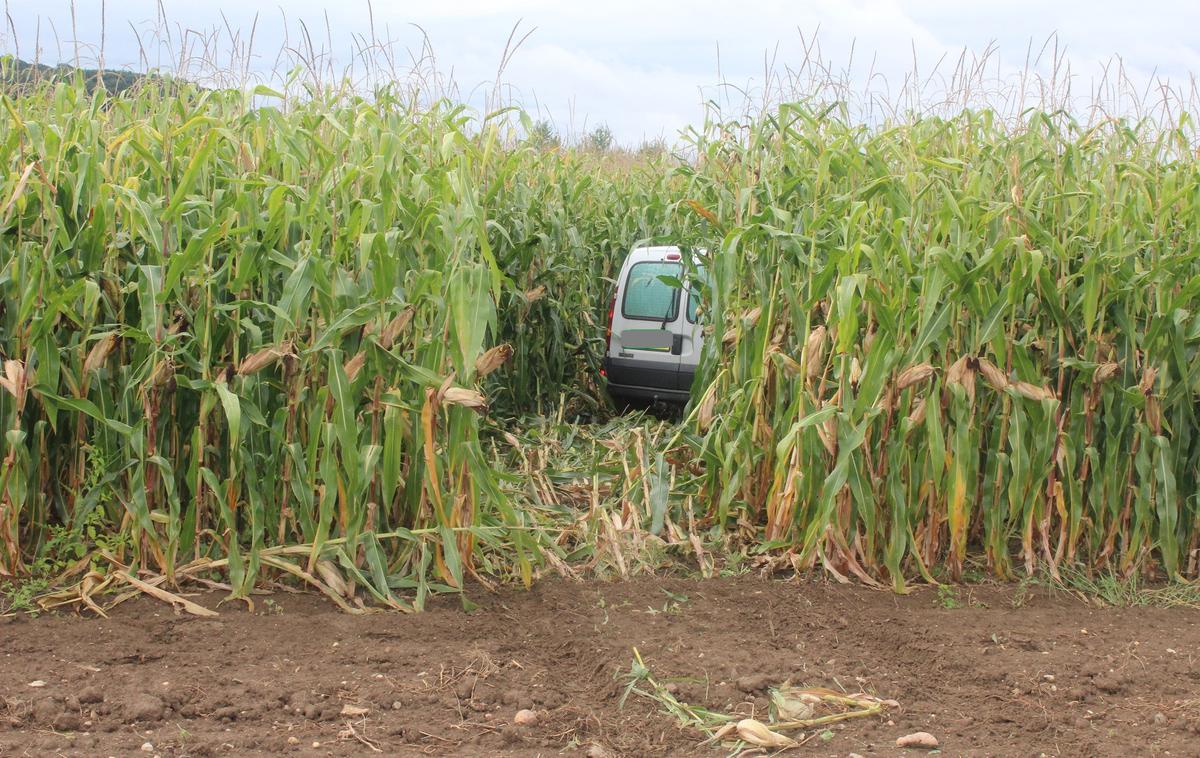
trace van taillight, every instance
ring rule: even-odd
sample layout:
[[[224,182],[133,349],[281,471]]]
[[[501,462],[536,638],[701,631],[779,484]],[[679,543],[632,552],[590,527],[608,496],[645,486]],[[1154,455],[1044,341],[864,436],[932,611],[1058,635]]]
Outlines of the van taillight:
[[[606,332],[606,354],[611,350],[611,340],[613,323],[615,312],[616,295],[614,295],[610,302],[610,307],[608,313],[608,318]]]

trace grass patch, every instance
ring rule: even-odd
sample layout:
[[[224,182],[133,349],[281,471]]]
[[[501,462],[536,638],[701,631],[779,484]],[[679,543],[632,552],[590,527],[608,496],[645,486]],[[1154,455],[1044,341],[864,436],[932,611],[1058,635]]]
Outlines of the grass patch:
[[[1130,608],[1137,607],[1180,608],[1200,609],[1200,584],[1179,582],[1173,583],[1147,584],[1136,575],[1123,578],[1114,574],[1104,574],[1092,577],[1076,572],[1065,573],[1061,581],[1055,585],[1080,597],[1090,604],[1102,607]]]

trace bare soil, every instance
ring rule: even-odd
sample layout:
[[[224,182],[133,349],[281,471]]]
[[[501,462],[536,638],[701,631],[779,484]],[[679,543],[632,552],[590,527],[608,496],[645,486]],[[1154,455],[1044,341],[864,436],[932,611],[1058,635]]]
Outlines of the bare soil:
[[[620,708],[621,674],[629,670],[635,645],[654,674],[687,702],[765,718],[765,687],[783,682],[869,692],[901,703],[883,715],[834,725],[789,755],[924,755],[894,747],[897,736],[925,730],[939,738],[944,756],[1155,756],[1200,754],[1200,612],[1184,609],[1097,609],[1068,594],[1020,593],[1011,588],[960,588],[955,609],[930,588],[903,597],[857,587],[743,577],[717,580],[646,579],[615,583],[542,582],[531,591],[472,595],[481,608],[466,614],[456,600],[443,600],[425,614],[346,615],[315,595],[280,593],[251,613],[243,603],[223,603],[215,620],[175,614],[170,606],[145,598],[119,605],[108,619],[69,615],[0,619],[0,755],[84,755],[389,755],[727,755],[728,748],[698,745],[704,735],[681,727],[654,702],[634,695]],[[515,727],[512,716],[524,707],[541,714],[536,726]],[[216,608],[222,596],[202,593],[192,599]]]

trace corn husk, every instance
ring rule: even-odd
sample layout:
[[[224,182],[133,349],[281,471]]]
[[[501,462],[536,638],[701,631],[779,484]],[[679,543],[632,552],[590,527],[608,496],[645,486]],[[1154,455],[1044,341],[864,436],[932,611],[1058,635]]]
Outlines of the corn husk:
[[[415,312],[413,306],[407,306],[384,326],[380,333],[379,340],[380,346],[387,350],[391,349],[396,340],[405,330],[411,321]]]
[[[969,402],[973,403],[975,398],[976,377],[975,362],[972,358],[964,355],[948,368],[946,376],[946,384],[962,387],[966,392]]]
[[[706,740],[701,745],[720,741],[732,734],[736,733],[737,727],[737,723],[732,721],[723,725],[718,729]]]
[[[797,744],[794,740],[775,732],[757,719],[743,719],[737,723],[737,733],[739,738],[748,743],[759,747],[774,748],[792,747]]]
[[[773,341],[768,347],[765,357],[769,360],[773,359],[789,378],[799,374],[801,370],[798,363],[784,352],[779,342]]]
[[[977,361],[979,373],[983,376],[986,383],[998,392],[1002,392],[1011,385],[1005,373],[998,367],[986,358],[981,358]]]
[[[16,408],[18,412],[23,410],[27,394],[28,387],[31,382],[24,363],[19,360],[12,359],[4,361],[4,376],[0,378],[0,386],[11,394],[16,399]]]
[[[1148,396],[1146,400],[1145,411],[1146,422],[1152,433],[1156,435],[1160,434],[1162,429],[1162,418],[1160,405],[1157,398],[1153,396]]]
[[[907,420],[914,425],[920,425],[925,420],[927,404],[925,397],[921,397],[916,400],[907,416]]]
[[[817,327],[811,331],[806,341],[804,353],[804,363],[806,367],[807,379],[811,381],[818,377],[822,372],[828,331],[824,325]]]
[[[445,404],[458,405],[482,412],[487,409],[487,400],[483,394],[473,389],[452,386],[447,388],[441,395],[441,401]]]
[[[488,350],[478,357],[475,363],[475,369],[480,378],[485,377],[492,373],[510,359],[514,351],[510,344],[502,344]]]
[[[776,715],[776,720],[786,722],[805,720],[812,718],[815,711],[815,705],[821,701],[810,694],[797,693],[793,687],[784,686],[771,692],[771,699]]]
[[[345,580],[337,568],[330,562],[326,560],[317,561],[316,570],[322,580],[329,588],[342,597],[349,597],[350,593],[349,588]]]
[[[236,371],[237,375],[246,376],[255,374],[273,365],[284,353],[281,346],[270,346],[256,351],[241,361]]]
[[[239,143],[239,151],[238,156],[239,162],[239,166],[243,172],[249,173],[255,171],[257,164],[250,146],[244,142]]]
[[[698,411],[698,424],[700,432],[706,432],[711,425],[713,417],[716,401],[716,392],[714,387],[708,391],[701,402]]]
[[[343,369],[349,381],[353,382],[356,378],[365,364],[366,356],[366,351],[360,351],[344,364]]]
[[[1114,362],[1106,362],[1097,367],[1093,375],[1093,383],[1098,385],[1110,380],[1117,376],[1120,371],[1120,365]]]
[[[1018,394],[1025,398],[1038,401],[1055,399],[1055,395],[1053,391],[1048,388],[1021,381],[1017,381],[1010,385]]]
[[[99,369],[105,362],[107,358],[116,345],[117,339],[116,333],[109,333],[97,341],[88,353],[84,363],[84,373],[90,373]]]
[[[156,387],[162,387],[171,383],[174,378],[175,372],[175,367],[174,362],[168,358],[159,361],[150,377],[150,385]]]
[[[1139,384],[1139,390],[1144,394],[1149,395],[1153,388],[1158,373],[1156,368],[1148,366],[1144,369],[1142,378]]]
[[[817,425],[816,429],[823,446],[831,456],[836,456],[837,452],[837,421],[835,417],[831,417],[824,422]]]
[[[874,328],[871,328],[866,335],[863,341],[863,351],[865,354],[869,354],[878,336],[878,329]]]
[[[939,741],[931,734],[927,732],[917,732],[897,738],[895,742],[896,746],[900,748],[910,748],[924,750],[931,750],[936,749],[939,745]]]
[[[901,391],[926,380],[934,374],[935,369],[930,363],[922,363],[907,368],[898,375],[896,379],[896,390]]]

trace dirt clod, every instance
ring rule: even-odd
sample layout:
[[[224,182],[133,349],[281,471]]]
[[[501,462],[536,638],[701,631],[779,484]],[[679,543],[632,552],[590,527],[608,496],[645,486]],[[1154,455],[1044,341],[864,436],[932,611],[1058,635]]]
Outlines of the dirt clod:
[[[512,745],[520,743],[522,740],[522,735],[520,729],[512,725],[508,725],[503,728],[500,734],[505,745]]]
[[[163,718],[165,708],[161,699],[148,693],[142,693],[133,696],[126,706],[125,710],[127,719],[131,721],[154,722]]]
[[[215,710],[212,714],[212,718],[223,721],[229,722],[237,720],[239,715],[239,708],[232,706],[226,706]]]
[[[103,702],[105,698],[103,690],[98,687],[85,687],[78,692],[77,699],[80,704],[93,704]]]
[[[33,715],[36,722],[43,724],[49,724],[58,716],[61,711],[60,706],[52,700],[47,698],[39,700],[33,705]]]
[[[1127,683],[1125,678],[1122,674],[1115,672],[1105,673],[1094,678],[1093,683],[1097,690],[1106,694],[1114,695],[1123,693]]]
[[[331,721],[340,717],[340,709],[335,705],[331,704],[323,707],[320,713],[320,719],[324,721]]]
[[[778,683],[778,676],[770,674],[757,674],[759,675],[744,676],[739,678],[736,683],[737,688],[742,692],[749,694],[765,691],[770,686],[774,683]]]
[[[510,705],[515,706],[525,704],[529,698],[525,693],[515,690],[505,690],[501,697],[501,702],[505,705]]]

